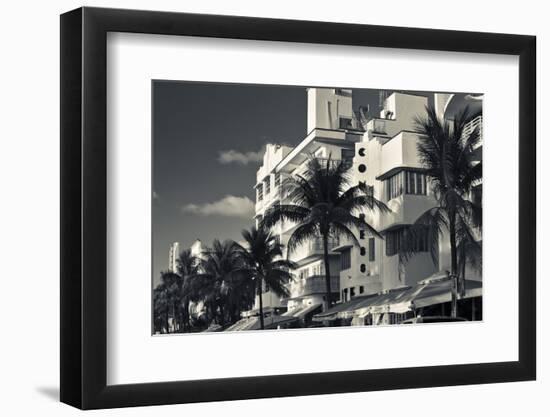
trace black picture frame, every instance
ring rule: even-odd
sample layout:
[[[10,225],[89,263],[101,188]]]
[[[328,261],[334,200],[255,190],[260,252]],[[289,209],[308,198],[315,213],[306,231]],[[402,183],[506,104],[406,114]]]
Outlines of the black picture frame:
[[[337,393],[532,380],[536,378],[536,122],[536,38],[532,36],[287,20],[96,8],[84,7],[61,15],[61,371],[61,401],[79,408],[89,409]],[[507,362],[265,376],[108,386],[106,382],[107,368],[106,307],[107,181],[106,42],[108,32],[121,32],[276,41],[500,54],[519,56],[519,275],[519,361]]]

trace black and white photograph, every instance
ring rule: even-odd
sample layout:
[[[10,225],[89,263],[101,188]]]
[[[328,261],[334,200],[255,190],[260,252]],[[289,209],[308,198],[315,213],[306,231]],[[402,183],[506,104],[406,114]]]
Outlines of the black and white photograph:
[[[483,92],[443,92],[395,90],[384,88],[317,87],[203,82],[179,80],[152,80],[152,301],[151,322],[154,335],[266,330],[309,329],[324,327],[446,324],[457,326],[483,319],[482,208]]]
[[[544,139],[544,106],[549,109],[550,26],[541,2],[498,3],[463,0],[454,7],[435,0],[368,2],[205,0],[198,2],[134,0],[32,1],[5,3],[1,38],[6,63],[2,67],[2,214],[2,392],[0,415],[72,417],[90,409],[94,416],[294,417],[377,416],[544,416],[550,384],[550,361],[543,359],[550,346],[550,311],[544,307],[550,281],[544,278],[545,252],[550,249],[550,201],[548,197],[550,141]]]

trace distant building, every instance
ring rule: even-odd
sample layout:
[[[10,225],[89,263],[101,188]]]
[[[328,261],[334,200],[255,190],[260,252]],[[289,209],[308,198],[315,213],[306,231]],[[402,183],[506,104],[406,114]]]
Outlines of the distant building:
[[[203,249],[202,242],[200,239],[196,239],[192,244],[190,247],[190,254],[198,259],[202,259],[203,255]]]
[[[177,261],[179,254],[179,242],[173,242],[170,246],[169,251],[169,255],[168,270],[171,272],[177,272]]]

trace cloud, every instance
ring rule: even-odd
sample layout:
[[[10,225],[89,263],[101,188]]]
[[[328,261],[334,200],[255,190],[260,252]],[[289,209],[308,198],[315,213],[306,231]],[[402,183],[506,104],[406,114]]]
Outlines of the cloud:
[[[219,200],[214,202],[201,204],[188,204],[182,207],[182,212],[206,216],[218,216],[244,218],[251,219],[254,215],[255,209],[253,201],[247,197],[239,197],[231,195],[227,195]]]
[[[219,152],[218,161],[223,164],[238,163],[236,164],[246,165],[250,163],[258,163],[262,162],[265,149],[263,148],[256,152],[252,151],[246,152],[241,152],[234,150],[225,150]]]

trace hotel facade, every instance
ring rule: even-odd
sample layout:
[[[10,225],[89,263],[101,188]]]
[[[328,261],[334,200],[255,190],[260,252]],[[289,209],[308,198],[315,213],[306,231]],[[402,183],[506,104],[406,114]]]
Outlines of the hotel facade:
[[[349,186],[363,182],[371,188],[375,197],[386,204],[391,211],[387,213],[366,210],[359,214],[382,235],[383,239],[369,235],[366,230],[353,230],[359,244],[343,237],[332,237],[329,244],[332,298],[338,301],[337,306],[344,306],[393,293],[403,294],[440,281],[450,267],[450,251],[448,235],[440,237],[438,262],[433,262],[426,239],[419,238],[418,253],[405,261],[399,254],[404,231],[423,213],[437,204],[417,153],[419,136],[416,132],[415,119],[426,116],[426,107],[429,103],[434,105],[439,116],[448,119],[467,105],[477,116],[467,126],[466,133],[477,128],[480,133],[482,124],[481,97],[463,94],[435,94],[428,96],[396,92],[382,96],[378,117],[367,118],[357,105],[354,110],[353,91],[348,89],[308,88],[307,93],[307,135],[296,147],[272,144],[267,145],[262,164],[256,174],[256,195],[255,218],[258,225],[268,209],[274,205],[288,203],[288,194],[284,187],[285,179],[304,170],[310,155],[320,159],[342,160],[349,165]],[[311,322],[312,316],[322,320],[346,317],[354,324],[392,324],[410,316],[410,309],[400,312],[373,314],[353,314],[346,316],[344,307],[335,307],[336,315],[322,310],[326,290],[322,240],[314,239],[285,255],[298,265],[294,273],[294,281],[289,284],[290,297],[282,299],[266,289],[262,297],[267,313],[287,309],[285,314]],[[272,232],[284,246],[297,226],[285,220],[273,228]],[[466,296],[481,300],[481,272],[468,268],[466,275],[468,282],[477,283]],[[481,183],[478,194],[471,198],[481,198]],[[481,161],[482,145],[477,150]],[[444,298],[434,299],[440,303]]]

